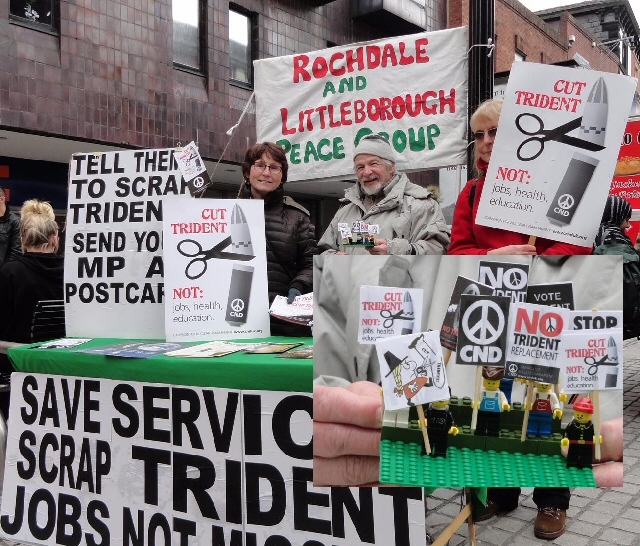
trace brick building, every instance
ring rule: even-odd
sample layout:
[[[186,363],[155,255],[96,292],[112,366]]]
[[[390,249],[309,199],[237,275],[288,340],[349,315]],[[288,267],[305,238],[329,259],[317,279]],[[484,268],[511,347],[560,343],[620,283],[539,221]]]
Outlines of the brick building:
[[[13,207],[32,197],[48,198],[61,212],[66,206],[67,164],[72,153],[117,149],[172,147],[195,139],[214,179],[217,196],[234,197],[241,179],[240,164],[247,146],[255,141],[255,113],[252,105],[231,139],[225,132],[236,123],[253,91],[251,60],[311,51],[334,45],[462,25],[468,22],[468,0],[270,0],[237,0],[233,3],[223,0],[111,0],[105,3],[86,0],[0,0],[0,177],[0,185],[9,188]],[[550,63],[584,58],[594,69],[619,72],[617,55],[590,44],[597,38],[581,27],[578,18],[563,13],[546,23],[514,0],[496,0],[496,72],[507,71],[516,54],[529,61]],[[337,206],[337,193],[320,192],[296,197],[309,207],[320,231]],[[411,177],[421,184],[437,180],[437,173],[417,173]],[[627,0],[615,0],[621,10],[630,12]],[[637,70],[637,50],[633,61]]]

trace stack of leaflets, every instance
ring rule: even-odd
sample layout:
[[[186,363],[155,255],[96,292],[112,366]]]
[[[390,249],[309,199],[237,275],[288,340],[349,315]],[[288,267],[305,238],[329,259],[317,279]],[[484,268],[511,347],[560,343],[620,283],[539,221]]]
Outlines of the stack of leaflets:
[[[278,318],[284,321],[305,326],[313,326],[313,293],[309,293],[301,296],[297,296],[291,304],[288,304],[286,296],[276,296],[269,311],[270,315]]]

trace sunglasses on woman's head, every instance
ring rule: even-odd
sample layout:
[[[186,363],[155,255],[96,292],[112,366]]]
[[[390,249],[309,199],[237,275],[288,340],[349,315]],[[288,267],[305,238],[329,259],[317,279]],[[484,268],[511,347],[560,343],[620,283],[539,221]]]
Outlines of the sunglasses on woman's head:
[[[484,139],[485,133],[485,131],[478,131],[473,133],[475,140],[479,141]],[[490,138],[495,138],[497,132],[497,128],[492,128],[487,131],[486,132]]]

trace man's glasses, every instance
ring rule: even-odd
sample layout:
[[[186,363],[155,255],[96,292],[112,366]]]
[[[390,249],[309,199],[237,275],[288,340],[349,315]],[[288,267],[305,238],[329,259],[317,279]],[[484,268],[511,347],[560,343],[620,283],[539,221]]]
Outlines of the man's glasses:
[[[256,171],[261,173],[268,169],[273,176],[282,172],[282,167],[278,165],[274,164],[269,165],[262,163],[254,163],[252,166]]]
[[[473,133],[474,137],[476,141],[480,141],[484,139],[485,135],[485,132],[486,131],[478,131]],[[486,133],[490,138],[495,138],[497,132],[497,128],[490,128]]]

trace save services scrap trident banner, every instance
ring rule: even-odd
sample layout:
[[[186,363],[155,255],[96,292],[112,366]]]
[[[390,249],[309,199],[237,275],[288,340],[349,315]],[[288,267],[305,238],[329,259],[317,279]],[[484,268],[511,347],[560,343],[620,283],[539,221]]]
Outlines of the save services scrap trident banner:
[[[247,391],[17,373],[12,378],[11,414],[0,522],[0,535],[11,540],[45,545],[84,546],[154,545],[159,546],[249,545],[258,546],[350,546],[364,544],[391,546],[426,546],[422,489],[406,487],[356,488],[313,488],[312,411],[313,402],[311,393]]]
[[[285,148],[289,164],[288,180],[303,180],[353,177],[353,152],[355,143],[366,134],[380,133],[389,137],[397,154],[399,170],[407,171],[465,163],[467,82],[467,28],[456,28],[349,45],[306,53],[254,61],[258,141],[274,141]]]
[[[591,246],[598,228],[608,193],[636,84],[636,79],[620,75],[531,63],[514,63],[506,90],[497,134],[479,205],[476,220],[478,224],[583,246]]]

